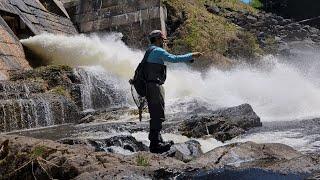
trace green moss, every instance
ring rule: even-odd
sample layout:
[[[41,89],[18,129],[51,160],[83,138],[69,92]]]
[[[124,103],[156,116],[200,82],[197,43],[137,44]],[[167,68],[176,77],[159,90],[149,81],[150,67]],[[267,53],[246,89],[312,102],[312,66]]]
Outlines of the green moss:
[[[66,88],[62,86],[57,86],[55,87],[48,92],[63,96],[67,97],[71,97],[70,92],[69,94],[68,90],[64,89]]]
[[[65,65],[47,65],[49,66],[44,66],[34,69],[36,72],[41,73],[49,72],[58,71],[72,71],[72,67]]]
[[[32,155],[30,156],[34,158],[38,157],[42,157],[48,152],[48,148],[44,146],[37,146],[36,147],[35,146],[33,150],[32,150],[30,155]]]
[[[137,166],[141,166],[146,167],[150,165],[149,163],[149,159],[148,158],[141,155],[138,155],[136,159]]]
[[[220,16],[214,15],[208,12],[204,6],[205,2],[201,0],[200,1],[194,0],[187,3],[183,0],[165,0],[164,4],[173,8],[177,12],[185,12],[186,20],[179,29],[179,37],[173,41],[172,51],[182,53],[181,51],[215,51],[219,53],[224,53],[227,49],[227,42],[231,39],[236,38],[237,29],[235,25],[226,21],[226,19]]]

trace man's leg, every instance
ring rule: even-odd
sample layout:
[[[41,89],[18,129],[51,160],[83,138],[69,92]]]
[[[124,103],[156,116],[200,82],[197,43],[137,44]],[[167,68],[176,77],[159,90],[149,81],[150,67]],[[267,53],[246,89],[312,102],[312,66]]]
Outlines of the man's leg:
[[[150,146],[150,151],[159,152],[160,154],[163,150],[164,152],[168,150],[169,150],[170,147],[166,145],[167,146],[162,146],[163,141],[160,132],[162,128],[162,123],[165,119],[165,115],[164,113],[165,109],[164,96],[164,91],[162,86],[155,83],[148,83],[147,86],[147,98],[149,111],[151,120],[150,121],[150,130],[149,134]]]

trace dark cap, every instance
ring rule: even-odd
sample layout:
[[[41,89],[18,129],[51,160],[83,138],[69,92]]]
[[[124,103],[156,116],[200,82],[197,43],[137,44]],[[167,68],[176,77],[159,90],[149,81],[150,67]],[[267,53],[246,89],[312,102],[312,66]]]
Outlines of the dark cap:
[[[160,38],[167,39],[164,33],[160,30],[155,30],[151,32],[148,37],[149,39],[154,38]]]

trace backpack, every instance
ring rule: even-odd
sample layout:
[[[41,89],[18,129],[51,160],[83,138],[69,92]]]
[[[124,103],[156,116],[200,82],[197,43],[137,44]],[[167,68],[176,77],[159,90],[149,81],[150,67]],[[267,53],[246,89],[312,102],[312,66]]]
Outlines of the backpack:
[[[135,71],[135,73],[133,79],[130,79],[129,82],[132,86],[133,85],[136,91],[140,97],[145,97],[146,95],[146,82],[144,74],[144,65],[145,65],[150,54],[156,47],[150,47],[145,54],[143,59],[142,60],[139,64]]]

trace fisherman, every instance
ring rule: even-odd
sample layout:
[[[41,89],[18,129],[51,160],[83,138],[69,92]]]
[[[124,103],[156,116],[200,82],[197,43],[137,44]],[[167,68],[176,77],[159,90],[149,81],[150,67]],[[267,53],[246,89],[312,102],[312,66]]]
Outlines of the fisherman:
[[[177,62],[194,62],[193,58],[197,58],[203,54],[199,52],[190,53],[183,55],[174,55],[167,52],[164,48],[165,42],[167,39],[165,35],[162,31],[158,30],[153,30],[149,35],[149,39],[151,44],[147,50],[152,52],[150,52],[144,67],[144,75],[147,83],[146,86],[146,98],[151,120],[150,121],[150,130],[149,134],[150,146],[149,148],[152,153],[161,153],[165,152],[169,150],[173,143],[174,142],[164,142],[161,136],[160,132],[162,128],[162,124],[165,120],[165,114],[164,89],[162,86],[166,79],[166,67],[163,62],[179,63]]]

